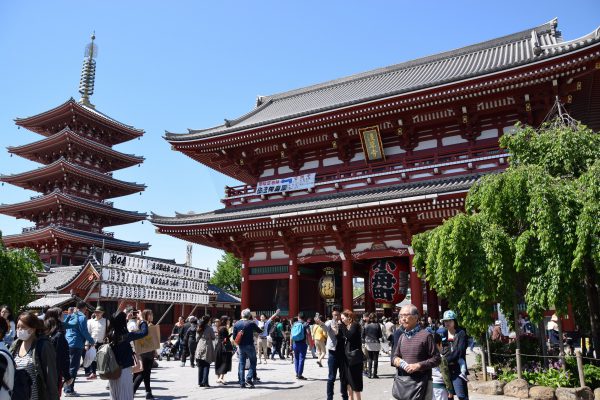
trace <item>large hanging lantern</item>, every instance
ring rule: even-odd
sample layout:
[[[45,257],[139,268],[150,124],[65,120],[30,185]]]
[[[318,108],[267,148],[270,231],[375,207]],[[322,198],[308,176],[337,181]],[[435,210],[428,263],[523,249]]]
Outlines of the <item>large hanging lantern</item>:
[[[390,259],[385,259],[377,260],[371,265],[369,273],[369,292],[373,300],[378,303],[394,305],[402,301],[405,297],[407,293],[409,285],[409,275],[408,264],[399,258],[394,258]]]
[[[324,275],[320,278],[319,283],[319,292],[322,298],[326,300],[326,302],[331,303],[335,302],[335,280],[334,269],[331,267],[327,267],[323,269]]]

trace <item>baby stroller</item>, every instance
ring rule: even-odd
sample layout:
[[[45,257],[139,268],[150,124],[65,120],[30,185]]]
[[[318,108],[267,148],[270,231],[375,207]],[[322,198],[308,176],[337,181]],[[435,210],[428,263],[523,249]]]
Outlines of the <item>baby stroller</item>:
[[[175,361],[179,359],[179,335],[172,335],[162,344],[161,348],[159,360],[163,360],[161,359],[165,356],[168,362],[172,357]]]

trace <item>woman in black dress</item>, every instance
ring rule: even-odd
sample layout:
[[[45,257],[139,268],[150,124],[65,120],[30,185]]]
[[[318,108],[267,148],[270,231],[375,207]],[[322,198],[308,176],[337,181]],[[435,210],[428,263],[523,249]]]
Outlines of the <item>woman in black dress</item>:
[[[217,383],[226,384],[224,379],[227,372],[231,371],[232,366],[233,346],[230,339],[230,334],[228,328],[229,317],[223,316],[221,318],[218,332],[217,343],[215,347],[216,358],[215,363],[215,367],[217,378]]]
[[[361,393],[363,389],[363,371],[362,334],[360,325],[356,322],[354,313],[349,310],[344,310],[341,315],[342,324],[340,327],[340,331],[345,340],[345,353],[346,357],[342,371],[344,377],[341,381],[347,382],[347,390],[350,399],[361,400]]]

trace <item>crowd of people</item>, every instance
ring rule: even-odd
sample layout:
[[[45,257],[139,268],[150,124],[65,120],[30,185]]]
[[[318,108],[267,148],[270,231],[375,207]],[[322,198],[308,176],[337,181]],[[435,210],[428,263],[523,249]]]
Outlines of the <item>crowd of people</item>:
[[[397,371],[393,384],[394,396],[399,399],[422,399],[429,393],[436,399],[458,398],[468,400],[466,354],[470,342],[465,330],[459,327],[455,313],[447,310],[440,322],[420,317],[416,307],[409,305],[402,308],[397,317],[381,319],[374,313],[367,313],[359,317],[349,310],[340,311],[334,308],[328,318],[318,314],[309,319],[301,312],[291,320],[280,316],[279,310],[269,317],[263,314],[256,319],[250,309],[242,310],[240,319],[201,317],[180,317],[161,353],[152,350],[136,355],[133,342],[146,336],[155,319],[151,310],[136,311],[130,307],[118,310],[114,315],[106,316],[103,307],[97,307],[88,319],[86,304],[82,302],[68,311],[57,308],[44,309],[39,315],[29,312],[22,313],[15,319],[7,306],[0,307],[0,400],[15,398],[51,400],[78,395],[75,388],[82,361],[86,379],[106,378],[111,398],[121,400],[132,399],[143,382],[147,399],[153,399],[151,373],[158,357],[173,357],[185,368],[188,358],[192,367],[198,369],[198,387],[209,389],[211,381],[221,386],[234,383],[249,390],[259,383],[257,364],[270,362],[276,358],[290,361],[297,381],[305,381],[304,368],[309,351],[319,367],[327,367],[326,397],[333,400],[335,381],[339,381],[341,399],[361,399],[364,379],[377,379],[380,354],[387,354]],[[108,373],[107,357],[95,357],[105,352],[108,344],[120,373],[113,375]],[[237,380],[227,382],[227,374],[231,371],[234,357],[238,360]],[[216,379],[210,378],[212,368]]]

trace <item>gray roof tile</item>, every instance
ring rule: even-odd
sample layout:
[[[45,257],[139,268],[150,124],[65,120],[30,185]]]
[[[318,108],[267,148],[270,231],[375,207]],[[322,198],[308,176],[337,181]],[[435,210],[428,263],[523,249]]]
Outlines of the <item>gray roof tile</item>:
[[[301,200],[288,200],[257,205],[232,207],[199,214],[181,214],[177,213],[175,217],[166,217],[152,214],[151,223],[158,225],[175,225],[200,224],[234,220],[245,218],[255,218],[266,217],[279,214],[358,204],[430,194],[439,194],[468,189],[479,179],[480,175],[469,175],[456,177],[423,182],[395,185],[382,188],[371,189],[317,196]]]
[[[262,97],[257,108],[234,120],[227,121],[224,125],[202,130],[191,130],[186,134],[166,133],[165,138],[170,141],[181,141],[199,139],[261,126],[297,117],[435,86],[498,71],[533,62],[579,48],[600,41],[600,34],[596,31],[582,38],[564,42],[556,30],[557,20],[553,20],[538,27],[470,46],[415,60],[275,95]]]
[[[51,269],[47,276],[39,278],[39,286],[36,292],[41,293],[55,292],[64,287],[74,279],[77,277],[84,267],[84,264],[79,266],[72,266],[56,267]]]

